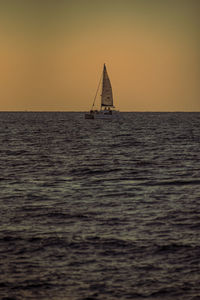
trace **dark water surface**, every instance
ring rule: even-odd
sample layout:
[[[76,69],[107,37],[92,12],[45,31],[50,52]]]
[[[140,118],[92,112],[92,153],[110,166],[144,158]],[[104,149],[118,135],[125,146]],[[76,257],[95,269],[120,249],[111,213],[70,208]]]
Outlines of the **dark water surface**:
[[[71,300],[160,299],[193,300],[200,299],[200,113],[122,113],[120,120],[84,120],[84,113],[0,113],[0,278],[0,299],[36,299]]]

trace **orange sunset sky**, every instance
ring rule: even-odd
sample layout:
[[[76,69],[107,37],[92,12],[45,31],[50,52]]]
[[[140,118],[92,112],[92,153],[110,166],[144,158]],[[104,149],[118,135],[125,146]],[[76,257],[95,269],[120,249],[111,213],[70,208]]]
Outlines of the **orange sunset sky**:
[[[105,63],[112,83],[115,106],[122,111],[200,111],[200,76],[199,61],[200,45],[199,41],[200,21],[199,15],[200,9],[200,1],[196,0],[89,0],[10,0],[0,0],[0,37],[1,41],[0,54],[0,111],[19,111],[23,110],[38,111],[84,111],[90,108],[95,94],[104,63]]]

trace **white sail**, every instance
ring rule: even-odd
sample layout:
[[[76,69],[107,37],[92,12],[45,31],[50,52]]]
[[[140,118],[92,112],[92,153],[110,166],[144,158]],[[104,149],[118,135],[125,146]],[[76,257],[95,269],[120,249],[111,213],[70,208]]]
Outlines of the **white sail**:
[[[112,89],[110,81],[108,75],[105,64],[104,63],[103,76],[102,88],[101,101],[101,106],[112,107],[113,107],[113,100]]]
[[[113,100],[112,89],[110,81],[108,75],[105,64],[104,63],[103,73],[96,92],[92,106],[90,112],[85,114],[85,119],[107,119],[118,118],[119,116],[119,111],[115,110],[113,104]],[[99,90],[101,82],[102,82],[101,104],[101,106],[100,110],[94,109],[95,101],[97,97]]]

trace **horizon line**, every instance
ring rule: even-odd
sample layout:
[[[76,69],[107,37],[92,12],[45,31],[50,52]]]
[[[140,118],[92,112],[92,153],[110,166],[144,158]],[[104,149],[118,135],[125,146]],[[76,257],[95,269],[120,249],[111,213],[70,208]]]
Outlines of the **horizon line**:
[[[44,112],[53,113],[57,112],[64,113],[62,112],[79,113],[84,113],[88,111],[86,110],[81,111],[71,110],[37,110],[0,110],[0,113],[9,112],[14,112],[12,113],[18,112],[23,113],[36,112],[40,113]],[[199,113],[200,111],[188,111],[182,110],[164,111],[153,111],[155,110],[149,111],[139,111],[141,110],[133,111],[128,111],[124,110],[126,111],[120,111],[118,112],[125,113]]]

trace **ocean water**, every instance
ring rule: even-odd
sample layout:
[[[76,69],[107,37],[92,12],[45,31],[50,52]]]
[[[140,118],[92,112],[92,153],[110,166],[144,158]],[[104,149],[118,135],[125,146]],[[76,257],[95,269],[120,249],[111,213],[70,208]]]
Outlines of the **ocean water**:
[[[200,113],[121,113],[120,120],[84,120],[84,113],[67,113],[1,112],[0,117],[0,299],[9,300],[43,299],[64,300],[114,300],[118,299],[179,300],[200,300]]]

